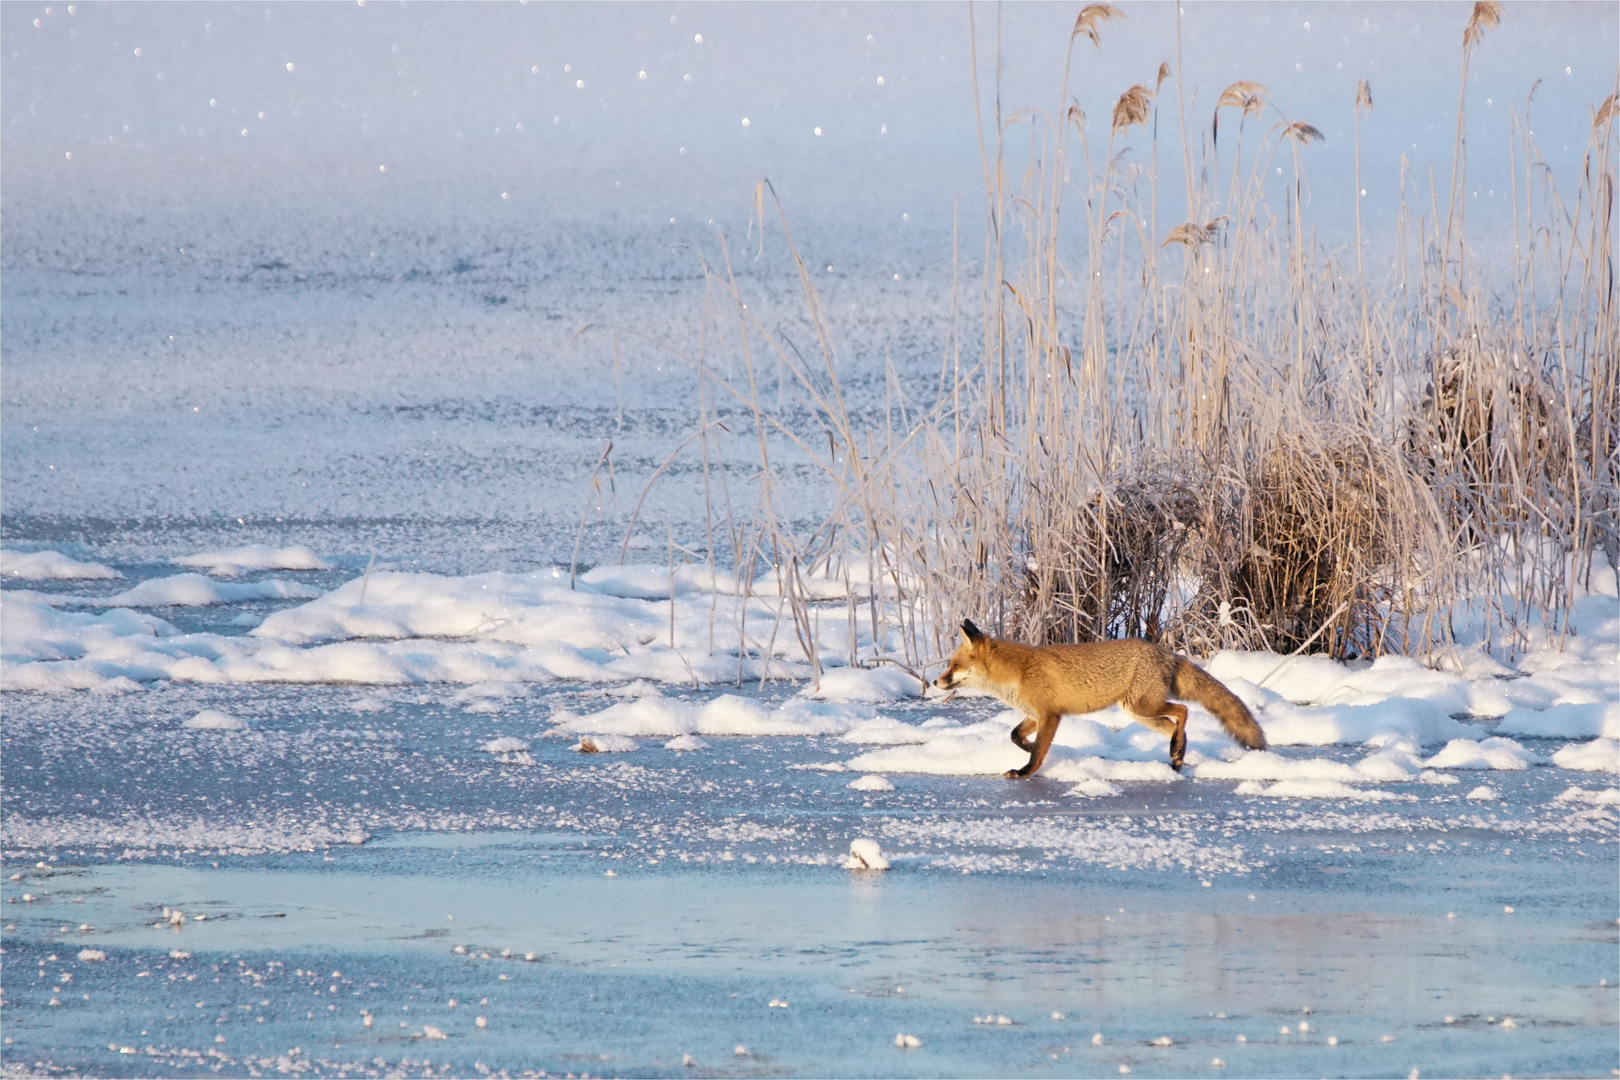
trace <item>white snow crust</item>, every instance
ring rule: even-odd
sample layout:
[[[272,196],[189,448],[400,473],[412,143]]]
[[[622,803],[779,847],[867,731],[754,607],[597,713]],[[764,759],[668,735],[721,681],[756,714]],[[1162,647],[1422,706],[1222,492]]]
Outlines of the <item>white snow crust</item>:
[[[703,566],[599,566],[570,583],[561,569],[452,576],[384,570],[365,573],[324,594],[300,582],[222,582],[195,572],[153,579],[106,598],[8,589],[0,598],[0,677],[8,691],[133,690],[162,682],[245,683],[462,684],[451,700],[470,713],[498,713],[528,695],[528,686],[566,680],[603,685],[610,702],[600,709],[564,709],[551,714],[549,734],[590,738],[598,750],[624,752],[650,737],[675,750],[698,749],[703,737],[821,736],[850,745],[849,757],[824,766],[864,774],[992,775],[1023,766],[1028,758],[1007,737],[1020,714],[958,719],[949,707],[917,709],[925,685],[897,665],[846,666],[876,651],[869,633],[842,642],[843,618],[825,619],[819,679],[795,634],[778,624],[786,605],[772,574],[748,586]],[[1116,708],[1064,720],[1043,771],[1082,797],[1108,797],[1125,783],[1224,780],[1269,797],[1348,798],[1391,783],[1445,784],[1448,770],[1517,770],[1549,762],[1511,737],[1593,740],[1555,750],[1552,765],[1585,771],[1620,772],[1620,621],[1613,598],[1597,594],[1578,604],[1575,635],[1531,648],[1513,670],[1474,650],[1454,650],[1438,670],[1393,655],[1370,663],[1339,663],[1323,657],[1221,652],[1207,666],[1254,710],[1274,750],[1244,752],[1202,707],[1191,706],[1186,773],[1168,769],[1165,741]],[[247,634],[183,633],[169,621],[131,609],[305,598],[271,613]],[[185,561],[221,574],[319,564],[307,549],[257,546],[188,556]],[[694,702],[673,695],[677,690],[762,677],[800,679],[801,693],[774,707],[732,693]],[[838,570],[814,579],[828,596],[862,588],[859,575]],[[1362,747],[1357,758],[1290,755],[1286,747]]]
[[[182,724],[184,728],[198,730],[238,731],[247,729],[247,725],[240,719],[218,710],[206,709],[197,713]]]
[[[26,553],[0,550],[0,576],[32,581],[49,580],[106,580],[122,578],[121,574],[112,568],[99,564],[80,562],[58,552],[49,550]]]
[[[261,544],[252,544],[232,549],[203,552],[173,559],[175,565],[204,570],[213,575],[223,577],[235,577],[250,572],[262,570],[314,571],[331,569],[329,565],[304,546],[293,546],[277,549]]]

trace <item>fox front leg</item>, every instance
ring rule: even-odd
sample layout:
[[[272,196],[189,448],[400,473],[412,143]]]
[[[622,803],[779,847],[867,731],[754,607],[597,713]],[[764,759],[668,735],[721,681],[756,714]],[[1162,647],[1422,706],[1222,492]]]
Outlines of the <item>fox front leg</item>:
[[[1033,753],[1035,749],[1035,744],[1029,740],[1029,736],[1036,730],[1037,722],[1032,718],[1024,720],[1011,731],[1011,740],[1018,748],[1026,753]]]
[[[1061,719],[1061,715],[1054,714],[1041,717],[1039,721],[1027,720],[1020,724],[1013,734],[1014,742],[1031,755],[1028,763],[1021,768],[1008,771],[1005,775],[1009,778],[1024,778],[1033,775],[1042,765],[1046,757]],[[1021,732],[1027,737],[1027,725],[1034,725],[1036,729],[1033,747],[1028,745],[1019,737]]]

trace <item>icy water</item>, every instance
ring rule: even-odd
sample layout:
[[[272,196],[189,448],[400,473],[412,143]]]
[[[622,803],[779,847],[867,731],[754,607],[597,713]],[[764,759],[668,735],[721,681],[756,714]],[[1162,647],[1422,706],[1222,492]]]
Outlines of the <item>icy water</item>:
[[[1059,781],[895,775],[893,791],[850,790],[850,773],[811,769],[849,756],[838,738],[709,738],[707,751],[676,752],[649,741],[630,753],[582,755],[567,738],[534,738],[552,707],[586,708],[600,689],[543,689],[494,713],[469,711],[454,689],[176,687],[115,696],[6,697],[5,1058],[8,1068],[116,1075],[251,1074],[466,1075],[486,1070],[584,1075],[988,1075],[1207,1074],[1258,1075],[1600,1075],[1616,1065],[1616,850],[1612,820],[1555,804],[1570,775],[1553,767],[1490,775],[1500,799],[1482,809],[1448,788],[1396,783],[1388,791],[1419,798],[1363,806],[1240,798],[1230,782],[1129,785],[1119,797],[1075,801]],[[251,731],[185,730],[174,720],[209,706],[255,717]],[[877,838],[894,865],[885,873],[840,868],[852,838]],[[477,749],[489,739],[517,733],[533,740],[522,763]],[[885,708],[904,722],[984,704],[917,702]]]

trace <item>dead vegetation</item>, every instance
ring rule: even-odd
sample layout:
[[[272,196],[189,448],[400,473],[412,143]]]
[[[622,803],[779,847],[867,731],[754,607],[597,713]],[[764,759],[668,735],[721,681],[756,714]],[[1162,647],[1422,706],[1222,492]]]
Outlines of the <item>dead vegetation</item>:
[[[742,374],[722,380],[708,360],[690,357],[707,401],[726,398],[754,418],[760,462],[752,509],[720,508],[742,578],[774,566],[784,584],[784,613],[814,663],[818,634],[804,581],[860,563],[864,587],[847,590],[848,620],[870,619],[875,656],[918,666],[948,650],[951,628],[966,615],[1007,636],[1048,643],[1139,635],[1200,655],[1219,648],[1316,649],[1344,659],[1394,651],[1430,658],[1466,623],[1510,655],[1538,625],[1560,631],[1596,549],[1620,562],[1620,328],[1616,325],[1614,96],[1594,108],[1590,144],[1572,203],[1554,188],[1523,113],[1514,110],[1515,261],[1484,276],[1471,264],[1459,194],[1467,176],[1461,110],[1450,194],[1403,206],[1397,258],[1378,281],[1362,266],[1359,210],[1354,265],[1318,245],[1303,210],[1306,166],[1319,129],[1284,113],[1258,82],[1232,83],[1204,119],[1183,114],[1187,99],[1170,64],[1116,99],[1104,146],[1094,149],[1068,79],[1078,37],[1102,48],[1118,8],[1093,3],[1076,19],[1057,110],[1001,116],[999,93],[981,120],[987,221],[976,304],[958,302],[933,401],[908,400],[891,378],[883,424],[856,422],[841,391],[831,331],[772,190],[760,185],[755,224],[782,228],[819,340],[802,353],[756,322],[725,263],[709,266],[715,315]],[[784,527],[765,435],[787,440],[827,475],[837,496],[828,517],[806,535]],[[776,370],[814,422],[790,423],[761,398],[765,370]],[[1465,28],[1460,68],[1501,17],[1499,5],[1481,0]],[[1161,159],[1185,170],[1187,206],[1171,218],[1159,198]],[[1372,108],[1372,88],[1360,81],[1353,104],[1360,183],[1359,125]],[[1118,144],[1133,137],[1146,167],[1123,167]]]

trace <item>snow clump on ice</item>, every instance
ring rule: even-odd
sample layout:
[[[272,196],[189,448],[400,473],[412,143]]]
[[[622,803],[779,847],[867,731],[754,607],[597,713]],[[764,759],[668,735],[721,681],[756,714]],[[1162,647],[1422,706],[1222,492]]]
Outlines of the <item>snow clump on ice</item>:
[[[1579,771],[1620,773],[1620,740],[1604,737],[1595,739],[1590,742],[1570,744],[1555,752],[1552,757],[1553,764],[1560,768]]]
[[[330,565],[319,558],[305,546],[292,546],[277,550],[263,544],[254,544],[228,550],[204,552],[174,559],[173,564],[207,571],[220,577],[235,577],[248,572],[262,570],[315,571],[331,569]]]
[[[104,565],[80,562],[58,552],[49,550],[26,553],[0,550],[0,576],[32,581],[47,580],[109,580],[123,577],[118,571]]]
[[[1476,742],[1465,739],[1453,739],[1437,754],[1423,763],[1426,767],[1440,769],[1498,770],[1517,771],[1532,766],[1545,764],[1544,760],[1515,741],[1504,737],[1492,737]]]
[[[480,745],[479,749],[485,752],[497,754],[517,753],[529,750],[531,744],[519,738],[508,736],[503,736],[488,741]]]
[[[185,721],[182,726],[187,729],[200,730],[235,731],[245,730],[248,726],[238,718],[217,710],[204,709]]]
[[[858,870],[886,870],[890,868],[889,861],[883,855],[877,842],[869,838],[859,838],[851,841],[849,855],[845,865],[845,869]]]
[[[895,789],[893,783],[881,775],[867,774],[856,779],[845,785],[850,789],[860,791],[891,791]]]

